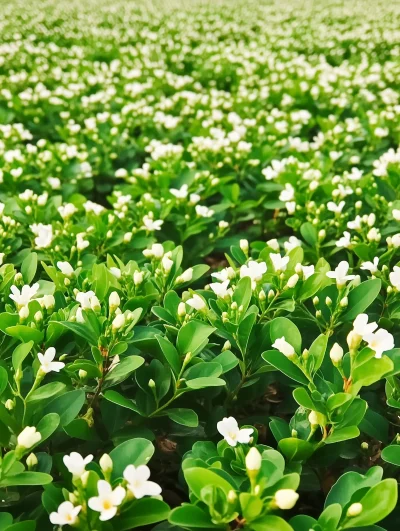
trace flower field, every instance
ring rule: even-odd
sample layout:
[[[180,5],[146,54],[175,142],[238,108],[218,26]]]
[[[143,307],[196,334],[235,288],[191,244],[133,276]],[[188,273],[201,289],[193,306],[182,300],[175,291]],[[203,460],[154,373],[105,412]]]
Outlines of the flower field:
[[[107,1],[12,0],[1,7],[0,28],[0,531],[128,531],[132,529],[163,531],[379,531],[399,529],[398,483],[400,472],[400,4],[383,2],[229,0]]]

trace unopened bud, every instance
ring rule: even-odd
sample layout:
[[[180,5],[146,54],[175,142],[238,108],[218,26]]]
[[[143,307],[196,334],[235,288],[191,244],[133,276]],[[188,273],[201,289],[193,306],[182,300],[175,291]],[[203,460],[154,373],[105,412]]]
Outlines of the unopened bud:
[[[258,297],[260,301],[264,301],[266,299],[266,295],[263,289],[261,289],[259,293]]]
[[[347,511],[347,517],[355,517],[362,513],[363,507],[361,503],[358,502],[356,503],[351,504]]]
[[[330,353],[330,358],[335,366],[341,363],[343,356],[344,352],[342,347],[337,343],[335,343],[332,347]]]
[[[274,290],[270,289],[268,293],[268,300],[270,300],[274,298],[275,294]]]
[[[85,380],[87,376],[87,371],[86,371],[82,369],[81,368],[78,372],[78,375],[81,380]]]
[[[241,239],[239,244],[242,251],[247,254],[249,247],[249,245],[248,240],[244,239]]]
[[[103,472],[111,472],[113,469],[113,462],[111,458],[108,454],[105,453],[100,459],[99,462],[101,468]]]
[[[347,296],[343,297],[340,301],[340,307],[345,308],[348,306],[348,297]]]
[[[22,306],[22,307],[19,311],[19,316],[21,320],[24,320],[28,318],[29,314],[29,310],[28,306]]]
[[[181,317],[185,316],[186,314],[186,306],[184,302],[180,302],[178,306],[178,316]]]
[[[26,464],[28,469],[29,470],[33,469],[38,463],[38,460],[35,454],[34,453],[30,453],[26,460]]]
[[[250,476],[252,472],[257,472],[259,471],[261,467],[262,459],[260,452],[254,447],[252,447],[246,456],[245,463],[246,461],[246,468]]]
[[[313,299],[313,301],[312,301],[314,306],[317,306],[319,303],[319,299],[316,295]]]
[[[325,303],[329,308],[332,304],[332,300],[331,298],[327,296],[325,300]]]
[[[227,340],[224,344],[222,348],[222,352],[223,351],[231,350],[231,344],[229,340]]]

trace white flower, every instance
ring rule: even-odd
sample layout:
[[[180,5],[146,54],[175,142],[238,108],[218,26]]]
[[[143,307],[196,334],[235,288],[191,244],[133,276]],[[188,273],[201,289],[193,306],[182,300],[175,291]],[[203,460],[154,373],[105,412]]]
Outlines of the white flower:
[[[335,204],[335,203],[331,201],[327,203],[327,209],[332,212],[336,214],[340,214],[342,212],[343,208],[345,205],[345,201],[340,201],[340,203],[339,204]]]
[[[193,294],[192,298],[188,299],[186,302],[187,304],[196,310],[200,311],[204,309],[206,306],[206,304],[202,297],[196,294]]]
[[[91,290],[87,292],[78,292],[75,297],[76,299],[81,305],[83,309],[90,309],[91,307],[91,300],[95,295],[94,291]]]
[[[234,417],[225,418],[217,423],[217,429],[219,433],[223,436],[225,440],[230,446],[235,447],[237,443],[248,444],[254,431],[254,428],[247,428],[239,429],[238,423]]]
[[[78,453],[72,451],[70,455],[64,455],[63,460],[64,464],[68,470],[74,477],[78,478],[82,476],[85,471],[86,465],[90,463],[93,459],[93,455],[89,455],[84,458]]]
[[[353,280],[355,277],[355,275],[348,275],[349,265],[347,261],[341,261],[335,269],[334,271],[330,271],[326,273],[327,278],[335,279],[338,287],[343,287],[346,283],[346,281]]]
[[[303,276],[303,277],[305,280],[309,278],[310,276],[314,274],[315,270],[315,266],[314,265],[306,266],[301,265],[301,269]]]
[[[80,251],[84,250],[86,248],[90,245],[89,241],[84,239],[86,234],[84,233],[79,233],[76,235],[77,249]]]
[[[392,215],[393,217],[396,221],[400,221],[400,210],[398,209],[393,209],[392,211]]]
[[[51,347],[46,350],[44,354],[42,353],[38,353],[38,358],[41,365],[40,369],[46,374],[53,371],[58,373],[65,365],[65,363],[57,361],[53,361],[56,355],[56,351],[54,347]]]
[[[170,193],[179,199],[183,199],[187,197],[188,195],[188,186],[187,184],[183,184],[180,189],[171,188],[170,191]]]
[[[154,220],[146,214],[143,218],[143,224],[142,228],[148,231],[152,231],[161,230],[161,227],[164,222],[162,221],[164,220]]]
[[[286,341],[285,337],[283,335],[281,338],[277,338],[273,344],[272,343],[272,347],[276,348],[276,349],[290,359],[291,358],[295,356],[295,351],[292,345]]]
[[[280,248],[279,243],[277,239],[271,239],[266,242],[269,247],[278,253]]]
[[[232,290],[227,288],[231,280],[227,280],[221,283],[210,283],[210,287],[215,294],[219,297],[224,298],[229,296],[232,294]]]
[[[126,467],[123,473],[124,479],[128,482],[127,489],[131,491],[135,498],[139,499],[145,496],[157,496],[161,494],[161,487],[156,483],[148,480],[150,476],[150,469],[145,465],[141,465],[137,467],[131,464]]]
[[[30,287],[29,285],[25,285],[21,288],[21,292],[15,285],[12,285],[10,289],[12,293],[10,297],[17,305],[19,307],[25,306],[29,304],[29,303],[36,294],[39,288],[39,284],[35,283]]]
[[[198,205],[196,205],[195,208],[196,214],[200,217],[208,218],[212,216],[214,213],[214,211],[206,206]]]
[[[381,359],[383,352],[391,350],[394,348],[394,340],[393,335],[384,329],[378,329],[375,333],[367,334],[363,338],[368,344],[369,348],[375,351],[375,357]]]
[[[375,322],[368,323],[368,314],[359,314],[356,318],[353,323],[353,332],[360,338],[366,338],[364,337],[371,334],[378,328],[378,324]]]
[[[91,212],[98,216],[99,215],[105,210],[103,206],[98,204],[91,201],[86,201],[83,205],[84,208],[87,213],[89,213]]]
[[[285,205],[287,210],[288,214],[294,214],[294,213],[296,209],[296,202],[294,201],[287,201]]]
[[[57,264],[57,266],[62,273],[66,276],[68,277],[72,277],[74,274],[74,270],[70,263],[66,261],[62,262],[63,261],[58,261]]]
[[[371,274],[375,274],[378,271],[379,257],[374,257],[373,262],[369,261],[362,263],[361,267],[359,267],[363,270],[366,270],[370,272]]]
[[[69,219],[72,215],[76,213],[78,210],[72,203],[68,203],[66,204],[61,206],[57,209],[63,219],[65,220]]]
[[[163,257],[164,253],[164,249],[162,244],[156,243],[152,245],[151,249],[147,249],[143,251],[143,255],[148,258],[152,258],[153,257],[159,259]]]
[[[125,497],[126,492],[124,488],[120,486],[118,486],[113,490],[110,484],[104,480],[99,480],[97,484],[98,492],[98,496],[90,498],[88,501],[88,506],[93,510],[100,513],[99,519],[102,521],[107,521],[114,517],[117,512],[117,508],[122,502]]]
[[[394,271],[389,274],[389,278],[392,285],[394,287],[398,290],[400,290],[400,267],[398,266],[394,266],[393,270]]]
[[[57,512],[52,512],[49,517],[51,523],[59,526],[68,525],[72,526],[78,522],[78,515],[82,507],[81,505],[75,507],[70,501],[65,501],[59,505]]]
[[[233,268],[231,267],[227,267],[218,272],[212,273],[211,276],[212,276],[218,280],[223,281],[228,280],[226,279],[231,279],[235,278],[236,274]]]
[[[279,198],[280,201],[285,202],[292,201],[294,198],[294,192],[295,192],[293,187],[291,184],[287,183],[285,186],[285,189],[280,193]]]
[[[275,494],[274,500],[279,509],[285,510],[289,510],[293,508],[299,498],[299,494],[292,489],[279,489]]]
[[[362,219],[358,214],[355,219],[353,221],[349,221],[346,226],[350,229],[355,230],[360,230],[362,225]]]
[[[41,435],[36,429],[36,427],[31,427],[27,426],[17,437],[17,443],[19,447],[24,448],[30,448],[36,444],[41,440]]]
[[[191,193],[189,198],[190,200],[190,204],[192,204],[194,205],[200,201],[201,197],[199,194],[193,193]]]
[[[263,275],[267,272],[267,266],[265,262],[258,262],[250,260],[247,265],[242,265],[240,269],[240,278],[246,277],[250,277],[250,279],[254,282],[261,280]]]
[[[30,225],[32,232],[36,235],[35,242],[36,248],[40,249],[44,248],[48,248],[51,244],[53,239],[53,229],[52,225],[45,225],[41,223],[37,224]]]
[[[284,248],[287,253],[288,253],[293,249],[301,246],[301,241],[295,236],[290,236],[287,242],[284,242]]]
[[[274,267],[275,272],[279,273],[285,271],[287,267],[288,261],[289,263],[290,258],[287,256],[282,257],[279,253],[272,253],[269,255],[271,260]]]
[[[340,239],[336,241],[336,246],[339,248],[349,248],[351,245],[351,236],[349,232],[348,231],[344,231],[343,235]]]

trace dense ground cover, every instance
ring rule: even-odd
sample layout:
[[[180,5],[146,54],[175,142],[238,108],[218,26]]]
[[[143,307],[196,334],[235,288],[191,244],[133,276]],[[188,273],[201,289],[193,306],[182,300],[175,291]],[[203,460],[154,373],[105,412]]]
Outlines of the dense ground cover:
[[[143,529],[178,530],[330,531],[350,529],[397,530],[400,516],[397,498],[400,459],[399,417],[400,399],[400,155],[399,144],[400,14],[398,5],[386,3],[242,2],[60,2],[4,3],[0,17],[0,531],[49,531],[60,527],[91,531]]]

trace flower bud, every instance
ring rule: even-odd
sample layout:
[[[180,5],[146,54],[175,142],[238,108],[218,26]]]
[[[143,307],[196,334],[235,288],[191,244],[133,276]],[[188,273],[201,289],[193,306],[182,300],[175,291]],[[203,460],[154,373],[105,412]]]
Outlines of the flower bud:
[[[369,449],[369,444],[366,442],[362,442],[361,447],[361,449],[365,451]]]
[[[323,229],[321,229],[318,233],[318,240],[321,241],[325,239],[326,235],[326,231]]]
[[[347,296],[343,297],[340,301],[340,307],[345,308],[348,306],[348,297]]]
[[[319,299],[316,295],[313,299],[313,301],[312,301],[314,306],[317,306],[319,303]]]
[[[112,329],[114,332],[122,328],[125,324],[125,318],[124,314],[117,314],[112,323]]]
[[[263,289],[261,289],[259,293],[258,297],[260,301],[264,301],[266,299],[266,295]]]
[[[81,368],[78,372],[78,375],[81,380],[85,380],[87,376],[87,371],[86,371],[82,369]]]
[[[222,348],[222,352],[224,351],[231,350],[231,344],[229,340],[227,340],[224,344]]]
[[[332,304],[332,300],[331,298],[327,296],[325,300],[325,303],[329,308]]]
[[[133,236],[131,232],[128,232],[124,234],[123,239],[124,243],[129,243],[131,241],[132,237]]]
[[[29,314],[29,310],[28,306],[22,306],[20,310],[19,311],[19,316],[21,320],[24,320],[28,318]]]
[[[115,310],[116,308],[120,306],[120,298],[117,292],[115,291],[114,291],[110,294],[109,299],[109,306],[111,311]]]
[[[275,294],[275,293],[271,288],[268,293],[268,300],[270,300],[274,298]]]
[[[95,295],[91,297],[90,302],[91,309],[96,312],[100,311],[101,309],[101,307],[99,299]]]
[[[38,463],[38,460],[35,454],[34,453],[30,453],[26,460],[26,464],[28,469],[29,470],[33,469]]]
[[[156,387],[155,381],[152,379],[151,378],[148,382],[148,387],[151,389],[155,389]]]
[[[332,347],[330,351],[330,358],[335,366],[341,363],[343,356],[344,352],[342,347],[337,343],[335,343]]]
[[[262,458],[260,453],[256,447],[252,447],[246,456],[245,463],[246,461],[246,468],[248,472],[258,471],[256,472],[258,472],[261,467],[262,462]]]
[[[111,458],[108,454],[105,453],[100,459],[99,462],[101,468],[103,472],[108,473],[106,472],[111,472],[113,469],[113,462]]]
[[[180,302],[178,306],[178,316],[181,317],[185,316],[186,314],[186,306],[184,302]]]
[[[5,405],[6,409],[10,411],[14,409],[15,405],[15,404],[14,400],[10,399],[7,399],[6,403],[5,401]]]
[[[50,309],[54,308],[55,304],[55,300],[53,295],[49,294],[43,296],[43,302],[44,306],[46,309]]]
[[[287,286],[289,289],[295,287],[299,279],[299,275],[298,274],[294,274],[288,279]]]
[[[240,242],[240,249],[246,254],[248,253],[249,245],[248,240],[244,239],[241,239]]]
[[[143,271],[135,271],[133,275],[133,278],[135,286],[136,286],[140,285],[143,281],[144,273]]]
[[[232,310],[237,310],[238,306],[236,302],[234,302],[236,301],[232,302],[231,307]]]
[[[42,321],[43,317],[43,315],[41,311],[37,311],[34,315],[34,319],[37,323],[38,322]]]
[[[298,500],[299,496],[293,489],[280,489],[275,493],[274,502],[279,509],[286,510],[292,509]]]
[[[351,330],[347,336],[347,343],[350,350],[353,351],[357,349],[361,343],[362,337],[359,335],[353,330]]]
[[[355,517],[362,513],[363,507],[361,503],[358,502],[356,503],[351,504],[347,511],[347,517]]]
[[[228,502],[232,504],[235,503],[237,499],[237,495],[234,490],[229,490],[227,498]]]

